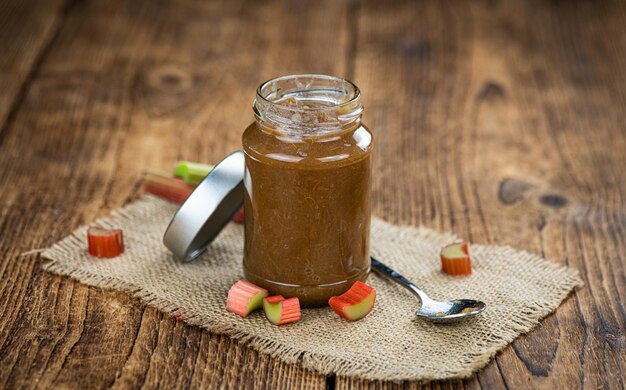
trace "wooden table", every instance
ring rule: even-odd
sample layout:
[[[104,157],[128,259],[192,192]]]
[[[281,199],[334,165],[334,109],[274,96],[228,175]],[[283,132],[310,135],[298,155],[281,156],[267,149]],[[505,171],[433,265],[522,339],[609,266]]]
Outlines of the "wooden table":
[[[142,170],[147,167],[168,168],[179,159],[213,162],[239,146],[242,131],[252,119],[251,103],[256,86],[272,76],[297,73],[326,73],[351,78],[361,87],[366,107],[365,122],[376,132],[374,213],[396,223],[422,224],[441,231],[452,231],[474,242],[513,245],[579,269],[587,283],[531,333],[516,340],[481,371],[467,380],[426,384],[425,388],[624,388],[626,379],[626,7],[618,2],[516,1],[291,1],[11,0],[0,3],[0,387],[59,387],[75,388],[128,387],[390,388],[419,385],[365,382],[318,374],[264,356],[228,338],[185,325],[121,293],[96,289],[41,271],[38,255],[19,256],[23,251],[50,246],[73,229],[123,205],[139,193]]]

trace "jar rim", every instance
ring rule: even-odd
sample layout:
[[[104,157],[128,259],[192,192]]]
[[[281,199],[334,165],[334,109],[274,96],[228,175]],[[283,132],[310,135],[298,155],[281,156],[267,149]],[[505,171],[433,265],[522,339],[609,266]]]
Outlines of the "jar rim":
[[[270,105],[279,105],[276,101],[269,99],[263,91],[265,87],[277,82],[302,79],[308,78],[313,80],[315,79],[329,81],[335,81],[349,86],[352,90],[348,99],[340,103],[321,107],[292,107],[281,105],[281,110],[292,111],[313,111],[336,110],[350,105],[360,100],[361,94],[360,89],[351,81],[344,78],[321,74],[296,74],[292,75],[287,75],[269,79],[262,83],[257,89],[256,94],[257,98]]]
[[[343,78],[325,75],[313,74],[302,74],[277,77],[264,82],[257,90],[257,96],[253,105],[253,110],[258,123],[280,131],[288,135],[299,137],[322,136],[342,131],[360,120],[363,109],[360,90],[355,84]],[[301,103],[294,106],[285,103],[290,97]]]

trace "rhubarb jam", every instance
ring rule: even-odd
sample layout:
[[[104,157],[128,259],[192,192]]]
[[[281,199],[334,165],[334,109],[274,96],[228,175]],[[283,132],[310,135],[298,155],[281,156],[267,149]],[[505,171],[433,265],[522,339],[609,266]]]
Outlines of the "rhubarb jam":
[[[358,88],[354,84],[339,78],[317,75],[284,76],[268,81],[259,87],[254,105],[256,121],[245,130],[242,141],[246,159],[245,188],[245,228],[244,273],[249,281],[267,289],[273,294],[299,298],[303,305],[319,305],[327,303],[329,298],[347,291],[355,281],[366,279],[370,269],[369,250],[372,134],[361,122],[362,107]]]

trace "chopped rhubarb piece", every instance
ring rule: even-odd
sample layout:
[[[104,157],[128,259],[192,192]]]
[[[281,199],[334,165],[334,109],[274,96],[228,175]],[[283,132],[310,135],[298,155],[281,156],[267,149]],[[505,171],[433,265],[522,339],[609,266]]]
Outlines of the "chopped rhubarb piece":
[[[253,311],[262,307],[263,305],[263,298],[268,296],[268,291],[245,280],[240,280],[231,287],[228,294],[226,309],[243,317],[245,317]]]
[[[336,313],[347,320],[354,321],[358,320],[366,316],[372,309],[374,305],[376,297],[376,292],[374,288],[360,281],[356,281],[350,289],[342,295],[331,297],[328,303]]]
[[[118,229],[106,229],[94,227],[90,227],[87,232],[89,252],[92,256],[104,258],[111,258],[120,255],[124,250],[124,246],[123,231]]]
[[[286,299],[279,295],[275,296],[271,296],[263,299],[263,308],[266,316],[269,321],[276,325],[280,325],[293,322],[299,321],[301,317],[299,298],[295,297]]]
[[[189,184],[196,185],[202,181],[208,174],[213,168],[213,166],[208,164],[204,164],[186,161],[179,161],[174,171],[174,176],[180,178],[185,182]]]
[[[450,275],[471,275],[471,262],[469,254],[468,242],[461,242],[459,243],[455,243],[445,246],[442,250],[440,255],[442,266],[442,271]]]
[[[195,187],[192,185],[185,183],[183,180],[166,176],[155,171],[150,171],[146,173],[144,181],[144,191],[179,204],[184,203]]]
[[[234,222],[242,224],[244,223],[244,207],[240,208],[238,212],[234,215],[233,220]]]

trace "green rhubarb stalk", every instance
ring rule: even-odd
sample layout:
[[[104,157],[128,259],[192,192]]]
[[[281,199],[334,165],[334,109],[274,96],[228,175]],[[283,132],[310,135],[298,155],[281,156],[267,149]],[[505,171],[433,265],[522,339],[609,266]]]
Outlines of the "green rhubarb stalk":
[[[174,171],[174,176],[182,179],[189,184],[196,185],[202,181],[208,174],[213,168],[213,166],[209,164],[204,164],[186,161],[179,161]]]

